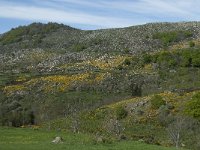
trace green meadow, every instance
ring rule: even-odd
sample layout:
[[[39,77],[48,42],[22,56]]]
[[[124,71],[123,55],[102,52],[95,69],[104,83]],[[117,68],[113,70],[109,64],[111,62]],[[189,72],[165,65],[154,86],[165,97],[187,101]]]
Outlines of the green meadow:
[[[117,141],[109,143],[97,143],[94,141],[94,137],[84,134],[73,134],[69,132],[65,131],[55,131],[35,130],[31,129],[13,128],[0,128],[0,150],[81,150],[134,150],[175,150],[175,148],[167,148],[159,146],[145,144],[141,142],[127,141],[123,141],[117,142]],[[60,136],[64,139],[63,143],[58,144],[54,144],[51,142],[56,136]]]

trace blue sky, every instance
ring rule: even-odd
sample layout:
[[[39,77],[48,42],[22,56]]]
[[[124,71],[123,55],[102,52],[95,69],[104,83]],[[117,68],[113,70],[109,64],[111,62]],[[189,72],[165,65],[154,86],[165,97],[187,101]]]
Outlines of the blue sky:
[[[166,22],[189,21],[200,21],[200,0],[0,0],[0,33],[3,33],[11,29],[20,25],[25,25],[29,24],[33,22],[41,22],[45,23],[50,22],[56,22],[61,23],[72,26],[77,28],[90,30],[93,29],[107,28],[124,27],[152,22]]]

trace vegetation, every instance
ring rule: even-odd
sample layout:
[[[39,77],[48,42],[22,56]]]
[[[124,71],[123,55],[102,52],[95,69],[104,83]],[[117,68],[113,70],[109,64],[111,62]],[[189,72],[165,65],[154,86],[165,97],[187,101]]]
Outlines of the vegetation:
[[[89,136],[90,135],[79,134],[75,134],[68,132],[61,131],[63,132],[48,131],[39,130],[27,129],[5,128],[4,128],[1,128],[0,133],[0,148],[5,150],[9,150],[14,149],[19,150],[23,149],[30,150],[40,149],[47,150],[51,149],[54,150],[58,150],[62,149],[73,150],[81,149],[85,150],[96,149],[100,150],[113,149],[118,150],[125,149],[129,150],[133,149],[138,150],[144,149],[155,150],[173,150],[173,148],[167,148],[159,146],[148,145],[141,142],[124,141],[120,142],[114,142],[114,141],[110,144],[96,143],[93,137]],[[64,142],[60,144],[54,144],[50,142],[57,136],[61,136],[64,140]]]
[[[117,119],[121,119],[125,118],[128,114],[128,112],[122,107],[118,107],[116,110],[116,115]]]
[[[44,38],[46,34],[49,34],[49,32],[53,32],[60,28],[61,27],[65,26],[64,25],[60,25],[53,23],[49,23],[46,25],[44,25],[40,23],[34,23],[27,27],[22,26],[15,29],[12,29],[11,32],[6,33],[4,36],[4,38],[0,39],[0,43],[1,41],[3,45],[9,44],[22,41],[24,37],[24,35],[28,37],[25,38],[28,38],[30,40],[34,40],[35,42],[35,44],[37,44],[41,43],[42,38]]]
[[[193,36],[193,33],[190,31],[172,31],[170,32],[163,32],[154,34],[153,37],[154,39],[158,39],[162,41],[160,42],[162,42],[164,46],[168,46],[173,43],[176,42],[178,42],[184,39],[189,38]]]
[[[73,50],[77,52],[80,52],[87,48],[85,44],[77,44],[73,46]]]
[[[4,139],[0,145],[0,149],[27,146],[27,149],[37,149],[43,145],[47,149],[63,149],[67,147],[74,149],[82,148],[87,149],[136,149],[147,148],[144,143],[170,147],[185,148],[199,150],[199,111],[200,61],[199,34],[194,27],[199,26],[199,23],[150,24],[122,29],[113,29],[93,31],[83,31],[60,24],[53,23],[45,24],[36,23],[14,29],[0,36],[0,125],[18,128],[2,128],[0,138]],[[51,144],[51,139],[60,134],[66,142],[58,145]],[[18,127],[33,127],[39,124],[40,130],[22,129]],[[20,131],[23,139],[27,144],[19,141]],[[152,149],[162,149],[162,147],[152,146]],[[28,133],[30,138],[24,139]],[[8,140],[14,143],[9,145]],[[7,138],[12,134],[12,139]]]
[[[186,112],[189,116],[190,115],[195,118],[200,119],[200,93],[198,93],[194,95],[191,100],[187,103],[186,108]]]
[[[195,42],[191,41],[189,43],[190,47],[195,47]]]
[[[160,95],[154,95],[156,96],[152,97],[151,102],[151,107],[155,109],[157,109],[161,107],[161,106],[166,104],[166,103]]]
[[[199,57],[200,53],[199,49],[183,49],[181,50],[167,51],[163,51],[154,55],[145,54],[143,57],[143,63],[146,64],[154,62],[152,63],[158,63],[161,67],[164,66],[172,68],[175,67],[199,67],[200,62]]]

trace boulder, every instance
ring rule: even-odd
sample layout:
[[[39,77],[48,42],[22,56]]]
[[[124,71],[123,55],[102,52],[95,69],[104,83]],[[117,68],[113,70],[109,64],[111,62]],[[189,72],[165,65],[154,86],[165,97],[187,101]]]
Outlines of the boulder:
[[[57,137],[51,142],[55,144],[63,143],[63,139],[61,137]]]

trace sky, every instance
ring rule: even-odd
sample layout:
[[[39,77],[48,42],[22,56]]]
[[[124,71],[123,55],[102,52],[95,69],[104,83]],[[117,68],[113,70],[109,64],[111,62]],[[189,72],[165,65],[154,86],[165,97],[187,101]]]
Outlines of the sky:
[[[14,28],[20,25],[27,25],[34,22],[43,22],[41,23],[53,22],[62,23],[77,28],[86,30],[90,30],[106,28],[114,28],[131,26],[154,22],[169,22],[192,21],[200,21],[200,0],[0,0],[0,34],[8,31],[12,28]]]

